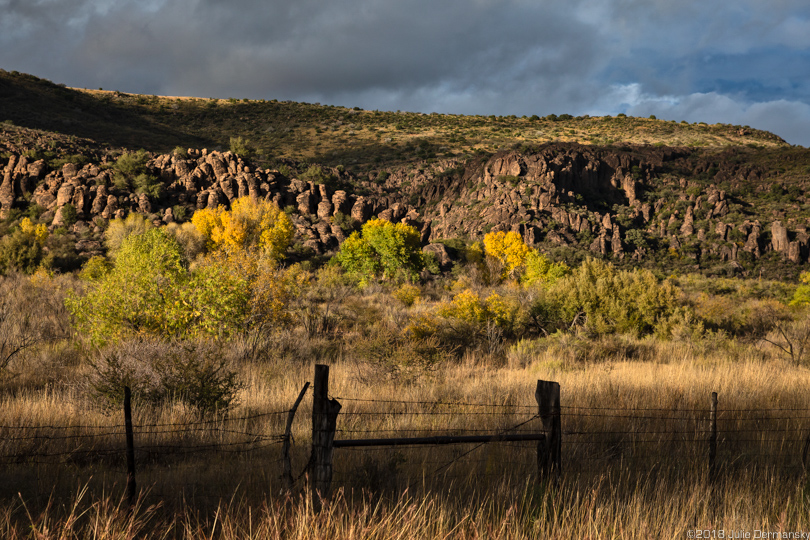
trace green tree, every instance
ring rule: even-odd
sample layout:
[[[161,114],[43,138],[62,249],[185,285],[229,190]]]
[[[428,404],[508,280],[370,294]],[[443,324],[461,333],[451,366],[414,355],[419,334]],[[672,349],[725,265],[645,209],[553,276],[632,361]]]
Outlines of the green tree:
[[[111,256],[114,256],[121,246],[125,239],[132,235],[136,235],[143,234],[154,226],[143,215],[135,213],[131,213],[124,219],[115,219],[110,222],[105,232],[105,243]]]
[[[188,275],[180,244],[160,229],[152,229],[143,233],[130,235],[124,239],[117,252],[113,269],[100,278],[95,288],[83,297],[74,295],[68,298],[67,305],[74,317],[77,329],[88,336],[94,343],[101,344],[111,341],[117,341],[127,333],[147,333],[172,334],[182,330],[187,317],[177,317],[176,307],[180,307],[180,288]]]
[[[5,273],[12,271],[17,271],[27,273],[32,273],[41,262],[43,254],[42,246],[38,240],[34,232],[26,232],[18,228],[11,234],[3,237],[0,241],[0,272]]]
[[[236,137],[231,137],[229,148],[232,153],[244,158],[249,158],[253,156],[255,152],[255,150],[250,141],[240,136]]]
[[[360,233],[354,232],[342,245],[336,259],[346,271],[365,279],[379,277],[391,279],[399,275],[411,280],[417,279],[419,272],[425,267],[426,258],[421,250],[420,235],[415,228],[402,223],[394,224],[388,221],[374,218],[363,225]]]
[[[253,319],[261,317],[272,322],[282,321],[286,307],[286,284],[276,271],[272,260],[263,266],[258,258],[242,257],[236,260],[221,252],[196,261],[194,271],[189,270],[183,246],[164,228],[154,228],[142,233],[126,236],[118,250],[111,270],[89,269],[84,275],[92,280],[90,290],[85,296],[71,295],[66,304],[74,318],[77,329],[95,344],[100,345],[139,335],[155,335],[163,337],[225,337],[241,330]]]

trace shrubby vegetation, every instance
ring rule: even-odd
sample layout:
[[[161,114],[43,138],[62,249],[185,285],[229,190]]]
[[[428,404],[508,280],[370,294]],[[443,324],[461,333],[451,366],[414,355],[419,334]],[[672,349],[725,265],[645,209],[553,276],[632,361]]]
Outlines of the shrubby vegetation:
[[[94,281],[93,288],[86,296],[73,296],[68,304],[80,332],[99,345],[138,335],[189,337],[201,336],[226,337],[238,332],[248,321],[274,321],[283,318],[287,295],[284,272],[278,269],[277,262],[290,242],[292,227],[287,216],[271,203],[258,203],[246,198],[235,202],[232,209],[205,210],[195,213],[192,219],[193,231],[186,226],[154,228],[142,218],[134,216],[112,222],[107,232],[108,245],[114,258],[110,269],[98,260],[89,260],[83,274]],[[209,253],[200,252],[203,245],[208,247]]]
[[[336,259],[347,272],[365,281],[379,277],[390,280],[397,278],[414,281],[427,263],[427,257],[421,250],[419,231],[412,227],[401,223],[394,224],[388,221],[375,218],[365,223],[360,232],[354,232],[343,243]]]

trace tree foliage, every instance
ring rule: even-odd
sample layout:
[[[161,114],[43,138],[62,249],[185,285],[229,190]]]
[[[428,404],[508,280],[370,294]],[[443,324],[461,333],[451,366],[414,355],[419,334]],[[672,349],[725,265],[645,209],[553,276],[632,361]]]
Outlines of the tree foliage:
[[[544,255],[526,245],[520,235],[516,232],[502,232],[487,233],[484,238],[484,249],[490,273],[490,278],[499,281],[509,278],[519,280],[529,286],[538,285],[549,286],[562,277],[570,273],[570,268],[563,263],[554,263]]]
[[[115,219],[109,222],[108,226],[104,233],[105,237],[105,244],[108,249],[108,254],[113,257],[119,249],[126,238],[132,235],[137,235],[142,234],[153,228],[152,223],[146,219],[146,217],[137,213],[131,213],[124,219]]]
[[[677,288],[669,281],[659,282],[648,269],[620,270],[607,263],[593,259],[588,259],[568,276],[562,278],[549,290],[549,297],[559,310],[560,315],[566,322],[581,322],[589,331],[599,334],[618,332],[638,335],[649,334],[675,314],[679,305]]]
[[[555,263],[539,252],[535,249],[531,249],[526,257],[525,267],[525,271],[521,277],[521,281],[528,286],[533,286],[538,285],[548,287],[556,283],[558,280],[571,273],[571,269],[564,263]]]
[[[290,219],[277,205],[268,201],[256,201],[250,197],[243,197],[233,202],[230,211],[221,206],[215,209],[205,209],[195,212],[191,221],[206,241],[207,248],[212,251],[221,250],[229,252],[258,249],[271,259],[280,260],[284,255],[292,240],[294,228]]]
[[[180,305],[180,289],[187,276],[187,271],[179,244],[159,229],[152,229],[143,233],[130,235],[123,240],[117,252],[113,269],[100,278],[95,288],[84,297],[72,296],[68,298],[67,307],[72,313],[79,331],[88,335],[93,342],[100,344],[110,341],[117,341],[127,333],[148,333],[173,334],[184,329],[187,317],[177,317],[177,309]]]
[[[800,280],[802,284],[798,286],[790,303],[792,305],[805,306],[810,305],[810,272],[802,272],[800,275]]]
[[[0,272],[5,273],[13,271],[17,271],[30,274],[39,266],[43,256],[43,249],[35,234],[31,232],[25,232],[20,229],[16,229],[12,234],[4,236],[0,241]]]
[[[153,228],[141,233],[126,236],[116,254],[112,268],[103,268],[99,261],[81,275],[91,280],[93,286],[85,297],[74,295],[68,300],[68,307],[74,317],[77,329],[94,343],[100,345],[136,335],[151,335],[185,337],[209,336],[225,337],[252,325],[278,324],[286,321],[289,298],[289,277],[265,251],[247,250],[218,250],[196,260],[191,271],[183,247],[166,228]]]
[[[48,227],[44,223],[36,224],[33,223],[30,218],[26,217],[20,221],[20,229],[24,234],[32,235],[40,246],[43,246],[49,237]]]
[[[502,280],[508,277],[514,278],[519,271],[526,266],[526,258],[531,249],[524,242],[521,236],[516,232],[501,232],[487,233],[484,237],[484,246],[487,257],[494,259],[499,265],[500,269],[498,278]]]
[[[346,271],[365,279],[379,277],[391,279],[398,275],[414,280],[425,266],[426,260],[421,248],[419,232],[415,228],[403,223],[394,224],[388,221],[374,218],[363,225],[360,233],[354,232],[342,245],[336,259]]]

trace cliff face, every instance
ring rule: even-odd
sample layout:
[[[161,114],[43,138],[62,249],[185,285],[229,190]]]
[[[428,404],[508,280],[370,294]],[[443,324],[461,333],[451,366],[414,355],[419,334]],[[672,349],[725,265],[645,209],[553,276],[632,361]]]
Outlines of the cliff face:
[[[806,219],[789,204],[775,204],[772,213],[721,188],[725,185],[737,190],[741,185],[767,186],[767,173],[760,166],[741,162],[738,155],[697,156],[687,149],[655,148],[600,149],[573,144],[553,144],[532,150],[508,151],[463,161],[455,159],[419,164],[418,168],[358,178],[340,168],[328,170],[329,180],[318,184],[292,172],[294,163],[284,171],[259,168],[231,153],[190,149],[184,157],[176,154],[154,155],[145,168],[164,185],[161,198],[116,187],[108,158],[81,166],[69,163],[53,170],[44,162],[13,153],[0,171],[0,215],[28,201],[44,208],[42,218],[54,228],[64,225],[63,208],[72,204],[78,219],[70,229],[78,237],[77,250],[87,256],[103,252],[100,236],[107,221],[137,211],[159,224],[187,218],[197,209],[227,205],[243,195],[270,200],[289,211],[296,226],[296,244],[313,254],[336,250],[351,229],[373,217],[405,222],[421,231],[424,244],[444,238],[479,238],[488,231],[518,231],[528,244],[546,248],[563,246],[604,256],[642,261],[661,252],[691,259],[698,266],[702,261],[753,262],[772,252],[796,264],[807,262],[809,247]],[[792,202],[801,211],[804,195]]]

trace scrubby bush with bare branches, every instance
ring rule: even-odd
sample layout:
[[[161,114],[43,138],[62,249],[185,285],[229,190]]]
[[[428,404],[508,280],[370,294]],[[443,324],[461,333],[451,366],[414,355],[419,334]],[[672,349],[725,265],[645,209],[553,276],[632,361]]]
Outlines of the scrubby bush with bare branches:
[[[100,351],[91,362],[93,370],[89,383],[90,392],[103,403],[116,406],[123,400],[124,386],[130,387],[136,400],[145,404],[159,405],[171,401],[182,402],[204,413],[223,412],[235,405],[237,391],[242,387],[221,343],[210,341],[162,341],[154,339],[134,339]]]

